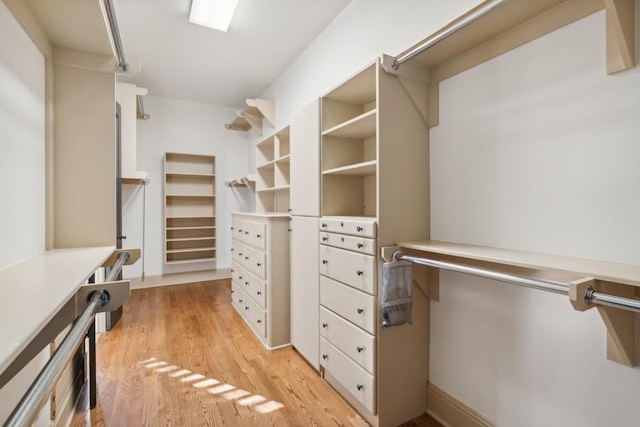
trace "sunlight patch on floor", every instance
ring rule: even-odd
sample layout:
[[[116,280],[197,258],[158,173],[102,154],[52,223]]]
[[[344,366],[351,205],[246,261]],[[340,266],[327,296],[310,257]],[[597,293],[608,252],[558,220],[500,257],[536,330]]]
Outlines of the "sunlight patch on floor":
[[[222,384],[219,380],[208,378],[200,374],[195,374],[191,371],[186,369],[181,369],[175,365],[170,365],[166,362],[154,358],[150,358],[137,363],[148,369],[152,369],[161,374],[167,374],[173,378],[183,377],[179,382],[190,383],[195,389],[202,389],[207,388],[207,393],[221,397],[229,401],[234,401],[241,406],[248,407],[262,414],[267,414],[276,411],[285,407],[282,403],[270,400],[263,396],[254,394],[246,390],[238,389],[234,386],[229,384]]]

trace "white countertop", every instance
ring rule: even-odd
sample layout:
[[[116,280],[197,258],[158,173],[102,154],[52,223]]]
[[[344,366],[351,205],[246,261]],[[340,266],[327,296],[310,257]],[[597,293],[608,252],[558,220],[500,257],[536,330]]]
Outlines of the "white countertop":
[[[115,247],[89,247],[85,248],[61,249],[47,251],[0,270],[0,312],[2,316],[0,320],[0,372],[4,371],[31,341],[48,323],[93,273],[114,251]]]

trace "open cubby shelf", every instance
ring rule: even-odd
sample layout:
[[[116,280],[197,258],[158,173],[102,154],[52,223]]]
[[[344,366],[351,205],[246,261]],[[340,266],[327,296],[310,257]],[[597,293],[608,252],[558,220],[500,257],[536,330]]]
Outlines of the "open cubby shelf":
[[[256,144],[256,164],[257,176],[256,183],[257,203],[256,210],[260,212],[287,212],[289,208],[290,164],[290,131],[288,126],[261,141]]]
[[[211,261],[215,259],[216,227],[215,156],[175,153],[165,153],[165,263],[169,264],[193,262]]]

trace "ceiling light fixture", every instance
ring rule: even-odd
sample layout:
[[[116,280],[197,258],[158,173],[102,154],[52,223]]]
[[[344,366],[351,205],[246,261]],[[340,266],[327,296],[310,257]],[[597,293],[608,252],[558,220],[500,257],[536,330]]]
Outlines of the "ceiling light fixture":
[[[233,15],[237,6],[238,0],[192,0],[189,22],[221,31],[226,32],[228,28]]]

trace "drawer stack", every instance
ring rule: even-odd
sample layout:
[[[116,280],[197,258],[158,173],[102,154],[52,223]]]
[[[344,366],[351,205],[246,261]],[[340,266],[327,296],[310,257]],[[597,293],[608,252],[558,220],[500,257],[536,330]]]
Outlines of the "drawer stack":
[[[376,294],[377,290],[376,223],[374,219],[366,218],[323,217],[319,222],[320,239],[319,258],[320,282],[320,364],[326,374],[329,373],[356,401],[373,414],[376,414],[376,349],[377,311]]]
[[[256,335],[267,348],[272,349],[289,344],[289,270],[287,261],[289,256],[288,235],[288,216],[280,214],[273,215],[265,214],[234,214],[232,216],[232,285],[232,304],[252,329]]]

